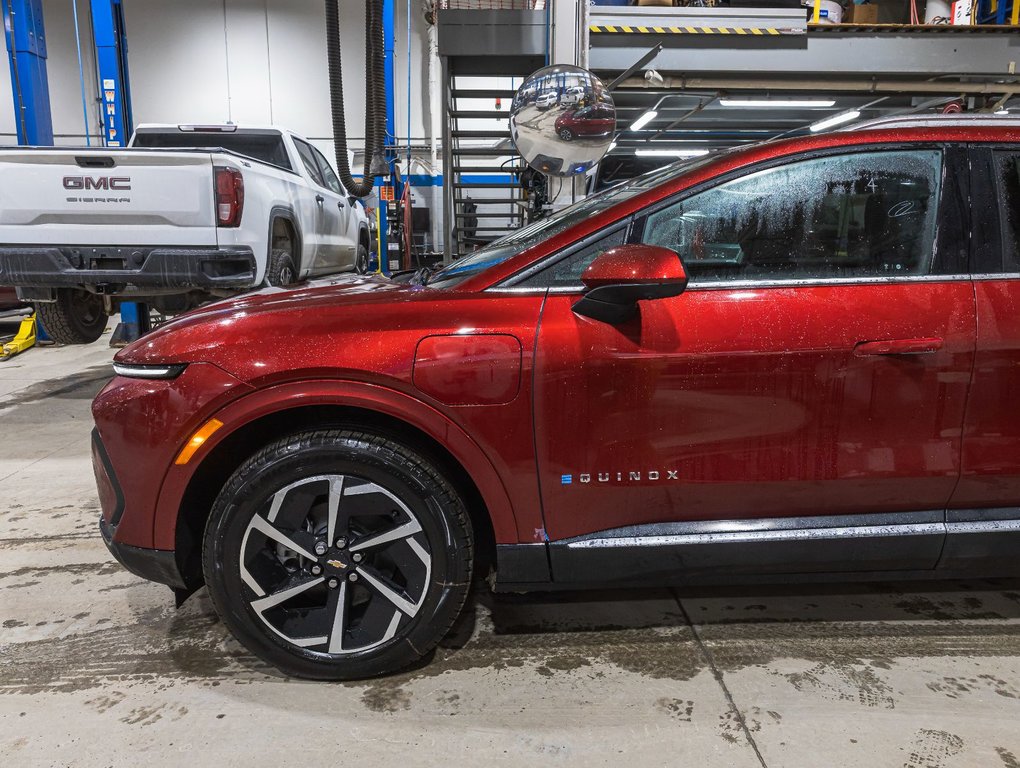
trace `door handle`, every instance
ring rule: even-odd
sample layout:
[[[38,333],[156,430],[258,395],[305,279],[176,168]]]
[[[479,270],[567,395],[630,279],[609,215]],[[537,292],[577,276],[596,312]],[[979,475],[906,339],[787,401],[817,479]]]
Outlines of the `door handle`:
[[[325,199],[322,195],[316,193],[315,198],[317,204],[321,205],[323,204]]]
[[[854,352],[855,356],[869,356],[886,355],[884,356],[931,354],[941,349],[943,345],[943,339],[935,337],[925,338],[900,339],[860,342],[855,345]]]
[[[341,211],[344,210],[345,206],[344,202],[342,200],[337,202],[338,207]]]

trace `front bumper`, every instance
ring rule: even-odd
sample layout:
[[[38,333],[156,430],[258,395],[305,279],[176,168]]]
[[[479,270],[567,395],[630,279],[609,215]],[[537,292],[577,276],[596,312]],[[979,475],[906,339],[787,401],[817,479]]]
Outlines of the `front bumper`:
[[[100,516],[99,526],[104,542],[117,561],[130,572],[144,579],[167,585],[175,590],[188,590],[184,579],[177,565],[175,552],[137,547],[114,541],[112,531],[107,521]]]
[[[0,284],[22,288],[95,287],[100,293],[121,293],[129,286],[138,291],[164,292],[199,289],[232,289],[253,287],[256,276],[256,260],[251,247],[210,248],[200,247],[164,247],[150,248],[86,246],[0,245]]]

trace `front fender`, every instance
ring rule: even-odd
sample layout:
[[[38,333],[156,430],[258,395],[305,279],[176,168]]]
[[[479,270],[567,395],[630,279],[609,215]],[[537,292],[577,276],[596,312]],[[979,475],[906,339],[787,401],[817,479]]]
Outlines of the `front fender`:
[[[214,448],[239,429],[259,418],[291,409],[320,405],[353,407],[376,412],[398,419],[424,432],[446,448],[472,478],[489,512],[497,543],[518,543],[520,530],[506,486],[490,460],[475,441],[463,429],[434,407],[407,394],[378,385],[352,381],[313,380],[285,383],[261,389],[236,399],[207,417],[217,419],[225,425],[213,434],[186,465],[171,465],[161,485],[154,521],[153,540],[155,549],[175,549],[176,524],[185,492],[197,469]]]

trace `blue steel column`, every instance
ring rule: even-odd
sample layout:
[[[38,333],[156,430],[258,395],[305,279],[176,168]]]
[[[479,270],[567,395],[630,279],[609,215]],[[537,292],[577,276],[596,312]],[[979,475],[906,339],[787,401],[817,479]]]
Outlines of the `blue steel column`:
[[[46,61],[47,55],[41,0],[2,0],[5,32],[11,75],[18,140],[19,145],[53,145],[53,131],[49,97]]]
[[[118,147],[126,145],[133,127],[131,111],[127,63],[126,35],[124,31],[122,5],[120,0],[91,0],[94,42],[100,85],[101,116],[104,128],[103,133],[106,146]]]
[[[394,70],[396,23],[395,13],[396,5],[395,0],[383,0],[384,68],[385,101],[386,111],[385,142],[385,158],[390,170],[390,180],[393,185],[394,199],[399,200],[403,190],[397,187],[395,170],[397,157],[395,133],[395,94],[394,85],[395,81]],[[390,273],[388,233],[388,204],[380,200],[381,253],[379,257],[384,274]],[[377,185],[381,186],[385,183],[385,179],[377,179]]]
[[[100,87],[101,114],[104,144],[109,147],[120,147],[126,145],[133,130],[127,60],[127,44],[121,0],[91,0],[93,37]],[[111,346],[121,346],[138,338],[150,329],[148,307],[145,303],[121,302],[119,306],[121,321],[111,340]]]

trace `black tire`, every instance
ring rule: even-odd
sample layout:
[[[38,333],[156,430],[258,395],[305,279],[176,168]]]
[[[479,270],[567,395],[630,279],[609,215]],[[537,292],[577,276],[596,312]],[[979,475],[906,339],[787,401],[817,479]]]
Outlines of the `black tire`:
[[[89,344],[100,338],[106,328],[108,320],[102,297],[81,289],[68,289],[62,288],[57,290],[55,302],[36,302],[36,310],[44,329],[51,339],[60,344]]]
[[[274,249],[271,254],[266,275],[266,280],[269,285],[282,287],[295,284],[297,277],[296,267],[289,251],[281,249]]]
[[[368,273],[369,261],[369,252],[367,247],[363,244],[359,243],[356,254],[355,269],[356,273],[363,275]]]
[[[218,495],[206,527],[203,545],[203,571],[215,609],[235,637],[254,654],[289,675],[322,680],[360,679],[397,671],[423,658],[448,632],[464,605],[473,568],[473,536],[465,505],[451,484],[427,458],[391,440],[355,430],[321,430],[295,434],[270,444],[248,459],[232,476]],[[329,537],[330,508],[335,522]]]
[[[574,135],[572,131],[566,128],[564,128],[559,131],[560,138],[565,141],[571,141],[574,139]]]

